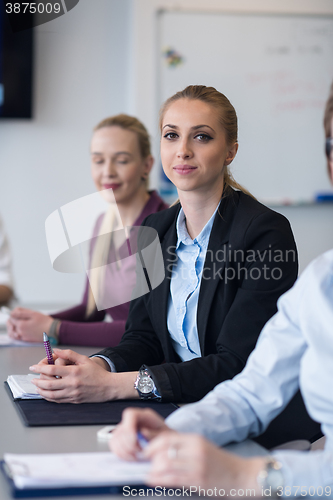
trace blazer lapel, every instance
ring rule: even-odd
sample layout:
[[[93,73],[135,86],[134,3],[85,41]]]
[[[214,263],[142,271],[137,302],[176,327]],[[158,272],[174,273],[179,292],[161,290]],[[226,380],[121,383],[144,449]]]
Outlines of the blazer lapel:
[[[238,204],[238,198],[235,192],[233,191],[226,196],[221,201],[218,212],[216,213],[209,241],[200,288],[197,315],[197,325],[200,345],[202,355],[204,355],[205,338],[208,319],[212,302],[218,285],[221,281],[226,263],[229,237],[232,223]]]
[[[160,339],[164,344],[164,352],[169,354],[169,359],[175,358],[175,353],[172,346],[167,326],[167,316],[172,268],[177,259],[176,252],[177,235],[176,228],[176,222],[180,208],[180,204],[176,213],[175,218],[167,231],[161,241],[162,252],[165,269],[165,278],[161,284],[156,288],[151,296],[153,302],[152,306],[155,313],[155,318],[159,325]]]

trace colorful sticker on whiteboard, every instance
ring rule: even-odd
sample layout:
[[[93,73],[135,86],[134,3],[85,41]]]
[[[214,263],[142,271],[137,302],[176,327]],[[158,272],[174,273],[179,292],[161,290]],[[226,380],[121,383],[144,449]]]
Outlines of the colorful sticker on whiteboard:
[[[182,64],[184,61],[184,59],[182,55],[174,49],[170,47],[166,47],[162,52],[166,62],[167,66],[175,68]]]

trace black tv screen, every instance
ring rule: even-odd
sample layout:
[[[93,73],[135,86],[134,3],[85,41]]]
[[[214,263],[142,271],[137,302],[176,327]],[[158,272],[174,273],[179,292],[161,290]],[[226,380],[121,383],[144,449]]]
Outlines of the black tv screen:
[[[19,32],[13,33],[4,9],[4,3],[0,0],[0,119],[9,118],[32,118],[32,89],[33,67],[33,29],[29,29]]]

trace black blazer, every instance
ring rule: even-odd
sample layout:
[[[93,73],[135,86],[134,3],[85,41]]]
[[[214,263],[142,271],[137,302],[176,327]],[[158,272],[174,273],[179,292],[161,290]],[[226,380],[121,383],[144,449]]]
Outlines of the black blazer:
[[[192,402],[200,399],[221,382],[234,376],[242,370],[250,353],[254,348],[259,334],[265,323],[277,310],[277,299],[294,284],[298,271],[297,251],[290,225],[285,217],[269,209],[244,193],[229,188],[221,202],[212,227],[201,284],[197,314],[197,324],[202,356],[182,363],[173,348],[167,326],[167,311],[172,267],[175,259],[175,249],[177,240],[176,221],[180,208],[178,204],[162,212],[148,216],[142,224],[156,229],[161,243],[165,267],[165,279],[160,285],[149,293],[132,301],[124,335],[117,347],[105,349],[98,354],[110,357],[118,372],[138,370],[143,363],[147,366],[164,401]]]

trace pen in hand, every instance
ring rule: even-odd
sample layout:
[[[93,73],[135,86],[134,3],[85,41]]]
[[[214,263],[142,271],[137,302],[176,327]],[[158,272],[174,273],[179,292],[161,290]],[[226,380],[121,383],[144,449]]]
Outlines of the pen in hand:
[[[52,350],[48,336],[44,331],[43,334],[43,341],[46,353],[47,359],[49,365],[54,365],[53,355],[52,354]]]
[[[149,441],[143,435],[139,430],[137,433],[137,440],[142,450],[144,450],[147,446]]]
[[[140,461],[142,460],[146,460],[144,455],[144,451],[148,444],[148,441],[139,430],[137,433],[137,441],[141,449],[141,450],[136,453],[136,459]]]

